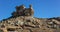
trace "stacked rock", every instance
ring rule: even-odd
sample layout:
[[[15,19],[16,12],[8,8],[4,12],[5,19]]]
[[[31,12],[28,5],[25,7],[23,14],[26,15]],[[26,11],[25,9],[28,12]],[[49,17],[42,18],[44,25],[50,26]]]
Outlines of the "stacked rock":
[[[32,5],[29,5],[29,8],[25,8],[24,5],[20,5],[22,6],[16,6],[16,11],[12,13],[13,18],[14,17],[19,16],[32,16],[34,13],[33,8],[32,10]]]

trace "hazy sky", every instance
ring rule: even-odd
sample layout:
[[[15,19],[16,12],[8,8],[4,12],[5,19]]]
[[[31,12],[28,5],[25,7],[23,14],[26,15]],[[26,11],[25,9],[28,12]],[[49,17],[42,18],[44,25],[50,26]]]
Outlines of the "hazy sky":
[[[28,9],[30,3],[31,4],[33,5],[34,13],[35,11],[34,16],[34,17],[43,18],[45,18],[56,17],[60,16],[60,0],[0,0],[0,20],[3,19],[10,17],[12,12],[15,11],[15,6],[20,6],[18,5],[24,4]]]

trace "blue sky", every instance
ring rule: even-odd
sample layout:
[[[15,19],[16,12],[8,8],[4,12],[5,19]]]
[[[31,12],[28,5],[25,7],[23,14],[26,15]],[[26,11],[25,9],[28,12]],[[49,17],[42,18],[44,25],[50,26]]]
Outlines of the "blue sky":
[[[24,4],[28,9],[30,3],[31,4],[33,5],[34,13],[35,11],[34,16],[34,17],[41,18],[45,18],[56,17],[60,17],[60,0],[0,0],[0,20],[10,17],[12,12],[16,10],[15,7],[16,6],[20,6],[18,5]]]

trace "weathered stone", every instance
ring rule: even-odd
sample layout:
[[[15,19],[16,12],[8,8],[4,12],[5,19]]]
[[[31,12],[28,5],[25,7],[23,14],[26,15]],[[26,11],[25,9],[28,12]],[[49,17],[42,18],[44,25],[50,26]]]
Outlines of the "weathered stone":
[[[20,5],[22,6],[17,6],[16,8],[16,12],[13,12],[12,15],[13,17],[20,16],[31,16],[35,13],[34,12],[32,8],[32,5],[29,6],[29,8],[25,8],[24,5]]]
[[[22,6],[17,6],[16,9],[17,10],[13,12],[11,17],[8,18],[1,21],[0,24],[0,32],[60,32],[60,17],[56,18],[47,18],[49,19],[46,18],[42,19],[44,18],[39,18],[33,17],[34,12],[31,4],[29,7],[30,8],[25,8],[24,5],[20,5]]]

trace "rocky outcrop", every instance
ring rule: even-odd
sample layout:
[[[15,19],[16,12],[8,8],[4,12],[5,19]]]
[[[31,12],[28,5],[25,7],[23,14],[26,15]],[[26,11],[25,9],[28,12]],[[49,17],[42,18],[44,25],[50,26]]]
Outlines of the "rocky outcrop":
[[[16,11],[12,13],[12,16],[8,18],[1,21],[0,22],[0,32],[60,32],[60,17],[52,18],[44,18],[46,19],[42,18],[39,18],[33,17],[34,12],[31,6],[31,4],[29,8],[25,8],[22,4],[21,6],[17,6],[16,9]]]

